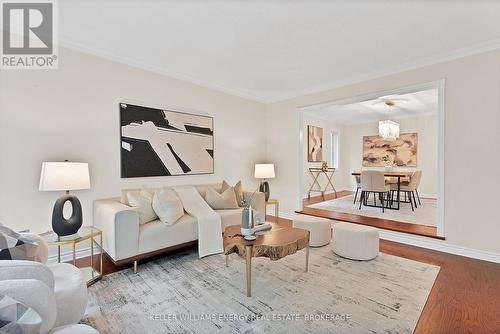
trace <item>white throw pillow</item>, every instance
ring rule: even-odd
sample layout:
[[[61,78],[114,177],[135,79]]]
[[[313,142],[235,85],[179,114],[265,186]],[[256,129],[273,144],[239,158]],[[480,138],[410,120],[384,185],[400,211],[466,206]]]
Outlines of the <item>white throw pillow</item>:
[[[205,199],[206,201],[212,209],[234,209],[239,208],[234,189],[231,187],[223,191],[220,195],[216,190],[212,188],[208,188],[207,190]]]
[[[153,196],[149,191],[141,190],[138,195],[136,192],[127,192],[127,198],[129,203],[132,207],[136,208],[139,215],[139,223],[144,224],[154,220],[158,218],[158,217],[152,207],[152,200]]]
[[[152,205],[153,209],[163,223],[170,225],[174,224],[176,221],[184,215],[184,209],[182,203],[173,190],[163,190],[155,192],[153,196]]]

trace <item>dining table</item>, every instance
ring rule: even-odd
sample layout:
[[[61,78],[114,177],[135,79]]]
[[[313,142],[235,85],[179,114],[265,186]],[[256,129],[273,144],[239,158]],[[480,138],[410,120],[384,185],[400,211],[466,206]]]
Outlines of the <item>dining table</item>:
[[[400,210],[400,192],[402,179],[406,179],[410,178],[413,174],[415,172],[411,171],[395,170],[381,170],[383,173],[385,177],[390,177],[397,178],[397,199],[396,201],[397,205],[395,206],[391,204],[391,205],[386,207],[386,209]],[[361,176],[361,171],[353,171],[352,174],[354,176]],[[372,205],[367,205],[370,206]]]

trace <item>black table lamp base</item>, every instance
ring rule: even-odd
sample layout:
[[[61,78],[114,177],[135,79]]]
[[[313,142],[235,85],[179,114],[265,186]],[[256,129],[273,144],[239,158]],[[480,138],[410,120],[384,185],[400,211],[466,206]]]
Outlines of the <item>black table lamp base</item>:
[[[269,200],[270,194],[270,190],[269,183],[266,181],[264,181],[260,183],[260,186],[259,191],[265,193],[265,201],[267,202]]]
[[[77,197],[73,195],[67,194],[60,197],[56,202],[54,206],[52,218],[52,227],[54,232],[59,236],[64,236],[71,235],[77,233],[79,229],[82,225],[83,220],[82,215],[82,209],[81,204]],[[64,218],[63,211],[64,205],[68,200],[72,206],[72,214],[70,218],[66,219]]]

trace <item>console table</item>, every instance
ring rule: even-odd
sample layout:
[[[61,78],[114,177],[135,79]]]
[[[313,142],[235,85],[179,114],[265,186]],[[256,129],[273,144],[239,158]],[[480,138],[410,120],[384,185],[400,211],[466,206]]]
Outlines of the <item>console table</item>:
[[[329,168],[325,169],[319,168],[308,168],[309,172],[313,179],[313,182],[310,187],[308,193],[308,199],[310,199],[311,192],[321,192],[322,197],[324,200],[324,195],[326,191],[330,189],[334,191],[335,195],[335,198],[337,198],[337,193],[335,188],[332,182],[333,176],[335,172],[335,168]],[[320,185],[319,181],[320,175],[325,175],[326,180],[327,182],[324,188]]]

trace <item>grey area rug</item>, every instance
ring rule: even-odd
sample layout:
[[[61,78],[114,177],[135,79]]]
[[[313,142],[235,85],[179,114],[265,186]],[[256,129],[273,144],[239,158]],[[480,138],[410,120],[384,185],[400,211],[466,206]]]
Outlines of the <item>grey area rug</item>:
[[[84,322],[96,328],[102,333],[344,333],[412,333],[439,271],[438,267],[381,253],[376,259],[368,262],[353,261],[336,256],[329,245],[321,248],[311,248],[309,272],[304,272],[305,256],[304,250],[277,261],[261,258],[253,258],[253,297],[246,297],[245,264],[243,259],[234,254],[230,256],[229,267],[225,267],[225,259],[222,254],[199,259],[196,251],[187,251],[141,265],[137,275],[128,269],[108,275],[89,288],[89,302]]]
[[[393,220],[401,222],[432,226],[437,226],[437,200],[425,198],[421,198],[421,204],[413,212],[409,203],[401,203],[400,210],[386,210],[382,212],[381,208],[362,206],[361,211],[359,208],[359,199],[360,195],[358,194],[356,205],[353,203],[354,195],[350,195],[310,205],[306,207],[326,210],[366,216],[371,217]],[[373,204],[373,194],[370,194],[369,204]],[[381,203],[377,202],[377,206]],[[401,199],[404,200],[404,195]]]

